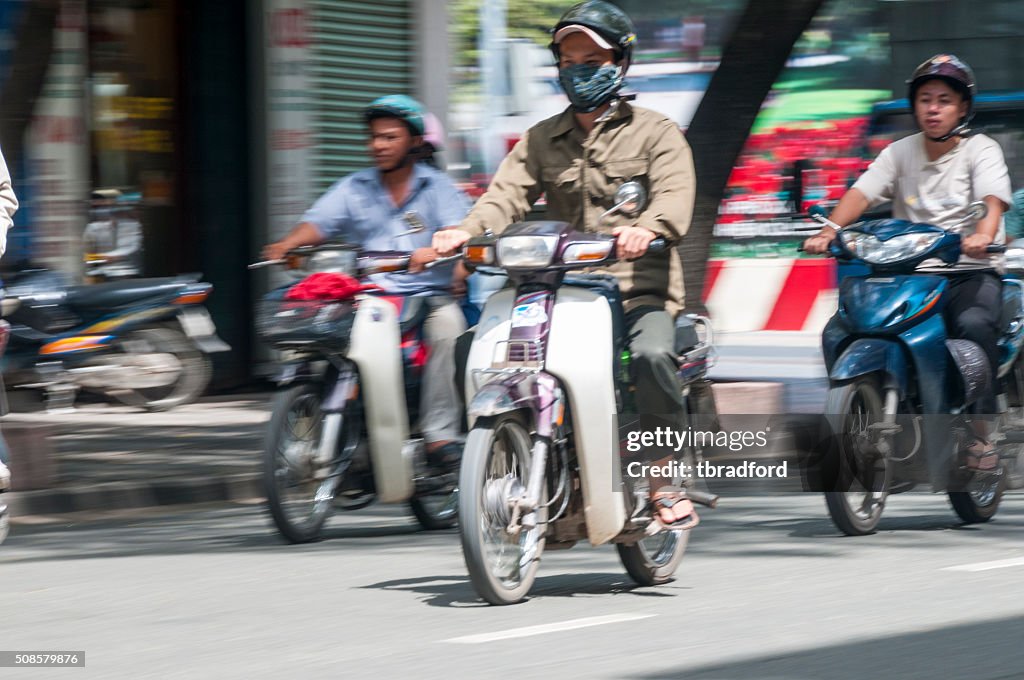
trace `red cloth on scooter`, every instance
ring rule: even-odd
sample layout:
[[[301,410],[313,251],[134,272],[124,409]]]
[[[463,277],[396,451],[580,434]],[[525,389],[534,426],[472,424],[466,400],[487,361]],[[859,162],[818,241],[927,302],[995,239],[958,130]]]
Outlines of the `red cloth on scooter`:
[[[340,300],[352,298],[359,293],[370,290],[381,290],[378,286],[371,284],[364,284],[354,277],[340,273],[314,273],[288,290],[284,297],[288,300]]]

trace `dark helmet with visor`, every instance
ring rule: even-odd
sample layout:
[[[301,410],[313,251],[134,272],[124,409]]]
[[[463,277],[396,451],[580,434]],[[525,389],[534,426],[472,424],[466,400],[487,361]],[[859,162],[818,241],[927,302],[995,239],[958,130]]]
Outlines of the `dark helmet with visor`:
[[[629,16],[616,6],[603,0],[587,0],[576,4],[564,13],[552,31],[552,41],[549,46],[557,61],[560,57],[559,44],[564,38],[574,32],[584,32],[597,44],[604,49],[611,49],[615,53],[616,61],[622,63],[624,72],[628,68],[636,41],[636,32],[635,27]]]
[[[950,132],[934,141],[945,141],[963,132],[972,118],[974,111],[974,99],[977,87],[973,71],[968,65],[953,54],[939,54],[932,57],[917,67],[907,82],[910,110],[914,112],[916,94],[921,85],[928,81],[937,79],[944,82],[961,95],[967,105],[966,114]]]

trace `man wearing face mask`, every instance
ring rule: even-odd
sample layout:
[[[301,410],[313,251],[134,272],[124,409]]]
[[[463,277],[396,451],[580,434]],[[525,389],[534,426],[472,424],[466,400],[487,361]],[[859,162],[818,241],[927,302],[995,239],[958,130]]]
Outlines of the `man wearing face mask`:
[[[661,237],[674,244],[689,229],[696,185],[691,153],[677,125],[660,114],[633,106],[619,94],[637,39],[631,19],[617,7],[601,0],[588,0],[572,6],[554,27],[551,48],[558,65],[559,81],[571,104],[563,113],[532,126],[503,161],[486,192],[458,228],[438,231],[432,245],[441,254],[454,252],[470,238],[489,230],[498,234],[508,225],[522,220],[542,193],[546,196],[548,218],[571,222],[576,229],[616,234],[619,262],[607,269],[618,279],[626,310],[637,410],[642,414],[680,414],[685,406],[677,379],[674,349],[674,319],[683,307],[682,264],[674,248],[644,256],[652,240]],[[616,189],[632,179],[646,186],[650,199],[642,214],[632,218],[618,214],[601,221],[601,214],[613,206]],[[666,526],[689,519],[693,505],[673,492],[659,492],[651,480],[655,515]]]

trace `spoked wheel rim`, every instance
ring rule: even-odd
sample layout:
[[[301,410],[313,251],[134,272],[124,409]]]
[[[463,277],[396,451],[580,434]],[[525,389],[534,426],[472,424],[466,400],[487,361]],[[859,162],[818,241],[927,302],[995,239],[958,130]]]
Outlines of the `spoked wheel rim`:
[[[536,559],[541,530],[539,525],[527,531],[508,532],[508,528],[512,518],[512,506],[509,500],[524,494],[530,462],[524,459],[532,448],[530,438],[522,426],[513,421],[503,421],[494,431],[485,469],[483,493],[481,497],[480,528],[487,568],[494,579],[507,589],[513,589],[519,586],[531,565]]]
[[[681,530],[664,531],[640,540],[637,544],[646,557],[656,569],[667,566],[674,558],[681,542],[684,546],[688,540],[690,532]]]
[[[337,475],[325,476],[325,470],[316,468],[315,457],[322,430],[323,420],[319,397],[313,393],[308,392],[300,395],[291,405],[284,419],[274,458],[274,469],[273,476],[281,510],[290,521],[298,526],[315,524],[331,507],[339,480]]]
[[[1001,480],[1002,472],[982,475],[974,474],[968,485],[968,493],[974,503],[980,508],[986,508],[993,504],[999,496],[999,487]]]
[[[880,512],[888,491],[888,467],[884,458],[875,451],[871,441],[869,426],[882,421],[882,408],[876,392],[861,383],[852,395],[849,408],[843,419],[845,459],[852,472],[850,488],[843,494],[846,503],[855,517],[862,522],[871,522]]]

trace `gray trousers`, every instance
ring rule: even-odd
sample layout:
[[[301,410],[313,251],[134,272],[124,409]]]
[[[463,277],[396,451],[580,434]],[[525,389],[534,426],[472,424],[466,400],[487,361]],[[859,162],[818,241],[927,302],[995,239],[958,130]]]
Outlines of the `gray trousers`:
[[[656,415],[668,419],[676,428],[682,428],[685,405],[680,384],[677,377],[677,368],[674,350],[675,328],[673,317],[661,307],[646,306],[635,309],[626,314],[627,335],[629,339],[631,378],[636,388],[635,399],[637,413],[641,415]],[[658,459],[660,455],[654,448],[646,450],[647,458]]]
[[[426,443],[431,443],[455,440],[460,436],[462,410],[461,398],[451,377],[455,374],[455,341],[466,329],[465,318],[459,306],[448,298],[432,298],[429,302],[431,309],[424,323],[424,337],[428,350],[428,356],[424,371],[421,389],[420,430]]]

